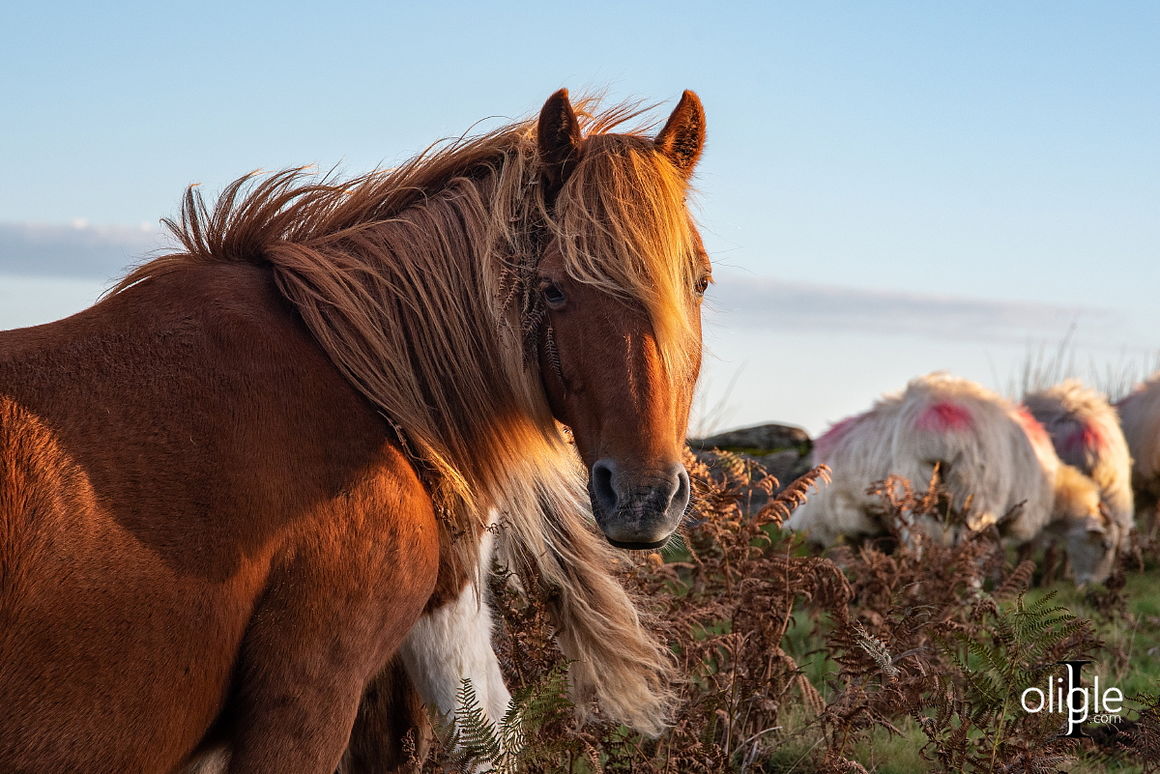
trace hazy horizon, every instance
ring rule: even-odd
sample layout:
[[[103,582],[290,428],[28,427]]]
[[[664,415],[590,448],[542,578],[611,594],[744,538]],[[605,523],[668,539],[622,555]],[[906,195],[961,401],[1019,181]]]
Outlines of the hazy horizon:
[[[902,388],[911,377],[936,370],[949,370],[1017,398],[1023,369],[1036,363],[1103,387],[1120,387],[1127,376],[1138,378],[1160,365],[1160,350],[1148,348],[1147,330],[1133,328],[1122,313],[1110,309],[895,290],[880,291],[830,284],[784,282],[728,267],[718,269],[705,306],[705,362],[690,427],[692,436],[764,422],[796,423],[815,436],[832,422],[868,407],[880,394]],[[158,230],[145,226],[109,228],[78,222],[66,225],[14,227],[0,222],[0,329],[45,323],[73,314],[94,303],[129,266],[170,245]],[[17,254],[30,256],[29,260],[12,261]]]

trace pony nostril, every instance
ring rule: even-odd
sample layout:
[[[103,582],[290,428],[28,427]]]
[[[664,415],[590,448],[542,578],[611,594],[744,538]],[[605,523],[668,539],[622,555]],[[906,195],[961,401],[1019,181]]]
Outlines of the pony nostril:
[[[683,513],[687,507],[689,503],[691,495],[691,488],[689,475],[687,471],[683,466],[679,466],[676,475],[677,485],[670,501],[668,511],[671,513]]]
[[[618,499],[613,482],[615,462],[607,459],[601,459],[594,464],[591,471],[591,485],[594,498],[600,509],[606,514],[613,514],[617,509]]]

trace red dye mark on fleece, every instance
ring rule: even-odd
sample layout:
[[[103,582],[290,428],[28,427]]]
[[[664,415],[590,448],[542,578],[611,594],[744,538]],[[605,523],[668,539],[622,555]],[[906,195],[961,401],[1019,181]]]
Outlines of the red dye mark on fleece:
[[[948,402],[940,402],[928,406],[919,417],[916,424],[919,429],[940,432],[968,430],[972,427],[972,418],[968,410],[960,405]]]
[[[1050,446],[1050,440],[1048,435],[1042,424],[1030,413],[1026,407],[1020,406],[1016,413],[1017,418],[1020,424],[1031,441],[1036,444],[1045,444]]]
[[[1063,445],[1066,451],[1073,454],[1081,454],[1087,451],[1099,453],[1106,450],[1108,442],[1104,433],[1098,425],[1083,423],[1064,438]]]
[[[824,462],[834,450],[850,433],[859,422],[870,413],[866,412],[846,418],[834,424],[821,436],[814,440],[813,451],[815,462]]]

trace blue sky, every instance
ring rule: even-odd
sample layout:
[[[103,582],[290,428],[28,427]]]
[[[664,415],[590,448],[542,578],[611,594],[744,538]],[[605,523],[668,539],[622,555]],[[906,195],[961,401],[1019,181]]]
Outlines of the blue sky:
[[[84,307],[121,269],[157,244],[153,224],[174,211],[184,186],[197,180],[212,192],[244,172],[312,163],[356,173],[401,160],[437,138],[458,134],[480,119],[531,114],[559,85],[672,103],[684,87],[698,90],[709,115],[709,146],[699,171],[697,213],[718,268],[708,316],[706,377],[696,425],[710,427],[783,419],[817,431],[919,373],[942,367],[1005,389],[1027,357],[1068,341],[1081,374],[1123,366],[1149,367],[1160,345],[1160,3],[736,3],[710,10],[705,3],[568,4],[188,3],[26,4],[0,12],[0,170],[0,328],[45,321]]]

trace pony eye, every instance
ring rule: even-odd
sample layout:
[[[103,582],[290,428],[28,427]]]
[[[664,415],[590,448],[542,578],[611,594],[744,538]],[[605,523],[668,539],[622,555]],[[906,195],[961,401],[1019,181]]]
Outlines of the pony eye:
[[[704,296],[711,281],[710,276],[706,275],[698,279],[694,286],[694,293],[699,297]]]
[[[564,303],[566,299],[564,292],[557,284],[549,280],[545,280],[541,285],[541,292],[549,307],[554,308],[560,308]]]

